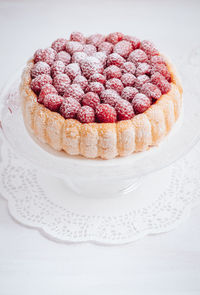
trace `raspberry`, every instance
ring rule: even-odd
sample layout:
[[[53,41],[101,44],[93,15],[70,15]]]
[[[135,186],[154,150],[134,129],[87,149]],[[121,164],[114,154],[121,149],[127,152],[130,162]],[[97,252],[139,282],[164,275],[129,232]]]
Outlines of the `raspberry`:
[[[81,63],[81,69],[83,73],[83,75],[87,78],[88,78],[92,75],[96,73],[102,73],[103,71],[103,67],[101,63],[97,58],[89,56],[84,60]]]
[[[121,67],[122,73],[130,73],[134,75],[136,70],[136,68],[134,64],[135,63],[129,62],[125,62]]]
[[[77,115],[77,119],[82,123],[91,123],[95,122],[95,113],[93,109],[89,106],[82,106],[78,111]]]
[[[124,87],[121,81],[122,80],[120,80],[116,78],[112,78],[112,79],[107,80],[106,84],[106,88],[108,89],[112,89],[116,91],[117,91],[120,95]]]
[[[132,45],[133,49],[134,50],[139,48],[140,44],[140,40],[137,38],[132,36],[126,35],[123,37],[123,40],[129,41]]]
[[[40,61],[41,61],[45,62],[51,66],[55,59],[56,55],[56,51],[51,48],[48,48],[44,49],[39,49],[35,52],[34,57],[34,62],[36,63]]]
[[[145,52],[140,49],[135,49],[137,50],[132,51],[129,56],[127,60],[128,61],[132,62],[136,65],[138,65],[138,63],[140,63],[147,62],[148,60],[148,58]]]
[[[122,82],[125,87],[128,86],[133,86],[135,82],[136,78],[135,76],[129,73],[126,73],[122,75],[121,80]]]
[[[156,55],[160,54],[159,53],[157,49],[155,47],[153,43],[147,40],[143,40],[140,45],[140,49],[142,49],[147,55],[149,57]]]
[[[103,91],[102,90],[101,96],[100,94],[101,100],[102,102],[106,104],[108,104],[114,107],[116,105],[117,101],[121,100],[121,97],[120,96],[115,90],[111,89],[107,89]]]
[[[171,85],[161,74],[157,72],[158,73],[153,74],[151,77],[151,82],[154,84],[161,90],[162,94],[164,94],[170,91],[171,87]]]
[[[97,58],[102,64],[104,68],[106,66],[107,58],[106,54],[103,52],[95,52],[93,55],[93,57]]]
[[[145,95],[141,93],[137,93],[139,94],[136,94],[132,101],[133,109],[134,107],[134,112],[137,114],[145,112],[149,107],[150,107],[151,103],[150,99]]]
[[[72,41],[67,41],[65,49],[68,53],[72,55],[72,54],[76,52],[80,52],[83,51],[83,46],[80,42]]]
[[[87,54],[83,52],[75,52],[72,56],[72,63],[76,63],[81,64],[81,63],[87,56]]]
[[[156,55],[154,56],[152,56],[151,59],[151,64],[157,64],[155,63],[161,64],[165,64],[165,60],[162,56]]]
[[[52,43],[51,48],[52,48],[57,52],[64,51],[65,49],[66,44],[67,40],[63,38],[60,38],[56,40]]]
[[[105,89],[102,83],[96,82],[91,82],[88,87],[88,91],[91,92],[93,92],[99,94]]]
[[[97,73],[96,73],[91,76],[90,77],[90,82],[98,82],[102,84],[105,84],[106,83],[106,79],[104,75]]]
[[[113,51],[113,44],[112,44],[108,42],[104,42],[102,43],[98,46],[98,50],[99,52],[103,52],[107,55],[111,54]]]
[[[136,71],[136,76],[144,75],[145,74],[149,75],[151,71],[151,66],[147,63],[139,63],[137,68]]]
[[[83,48],[83,52],[87,54],[85,55],[91,56],[97,51],[95,46],[91,44],[85,44]]]
[[[71,97],[75,99],[80,102],[81,101],[83,96],[84,96],[84,92],[79,84],[71,84],[73,85],[69,85],[66,89],[64,94],[64,98]]]
[[[44,98],[43,102],[44,106],[51,110],[52,111],[58,111],[62,103],[63,99],[64,98],[56,94],[47,94]]]
[[[95,109],[98,104],[100,104],[100,99],[98,95],[96,93],[92,92],[87,92],[83,97],[82,101],[82,105],[86,105],[91,107],[91,108]]]
[[[80,103],[75,99],[71,97],[67,97],[69,98],[65,98],[62,103],[60,109],[60,114],[66,119],[75,118],[78,112],[78,111],[81,107]]]
[[[54,77],[53,82],[54,87],[55,87],[58,92],[58,94],[63,95],[65,91],[69,85],[71,81],[70,82],[70,78],[65,74],[58,74],[58,75]]]
[[[116,44],[123,39],[124,35],[122,33],[118,32],[115,32],[110,34],[106,37],[106,41],[111,43],[115,45]]]
[[[70,40],[72,41],[76,41],[84,44],[86,42],[86,38],[84,36],[81,32],[72,32],[70,36]]]
[[[55,61],[51,67],[51,71],[52,77],[55,77],[56,75],[64,73],[65,69],[65,64],[61,61],[57,60],[59,61]]]
[[[168,70],[167,66],[164,64],[159,64],[157,63],[153,65],[152,69],[151,74],[155,74],[156,72],[160,73],[163,77],[164,76],[167,81],[170,81],[171,80],[171,76],[169,71]]]
[[[34,78],[39,75],[44,74],[50,75],[51,69],[49,65],[45,62],[41,62],[43,61],[39,62],[38,62],[35,64],[34,65],[31,70],[31,77]]]
[[[96,108],[96,117],[98,122],[103,123],[112,123],[116,122],[117,116],[116,112],[114,108],[108,104],[99,104]]]
[[[90,36],[86,39],[86,43],[89,44],[93,45],[97,47],[98,46],[105,41],[105,36],[104,36],[100,34],[94,34]]]
[[[133,118],[134,116],[134,111],[132,105],[128,101],[124,100],[121,100],[116,103],[115,109],[117,113],[117,117],[119,121],[122,120],[128,120]]]
[[[133,48],[130,42],[129,42],[125,40],[118,42],[114,47],[113,52],[114,52],[118,54],[124,58],[127,58],[131,52],[132,52]]]
[[[74,78],[73,83],[74,84],[79,84],[83,90],[88,86],[88,81],[85,77],[81,75],[78,75]]]
[[[133,102],[132,101],[134,97],[138,92],[138,91],[137,89],[133,87],[128,86],[124,88],[121,95],[123,99],[128,100],[129,102]]]
[[[112,66],[109,66],[105,69],[103,73],[106,77],[107,79],[116,78],[120,78],[122,74],[121,71],[121,69],[114,65],[110,65]]]
[[[148,82],[150,82],[150,78],[146,75],[142,75],[138,76],[135,80],[135,86],[139,91],[142,86],[144,84]]]
[[[107,64],[108,66],[113,65],[118,66],[118,67],[122,66],[125,61],[124,58],[117,53],[113,53],[109,55],[107,59]]]
[[[52,80],[51,76],[44,74],[40,75],[39,75],[31,81],[31,89],[37,94],[41,91],[42,87],[46,84],[52,84]]]
[[[151,99],[152,97],[152,99],[156,99],[160,98],[161,94],[161,92],[159,88],[155,85],[151,83],[145,83],[141,88],[140,92],[144,94]]]
[[[76,76],[81,75],[81,70],[79,64],[75,63],[70,63],[72,64],[67,65],[65,69],[65,73],[68,75],[71,80],[73,80]]]
[[[55,60],[57,61],[57,60],[61,61],[66,65],[70,63],[71,59],[71,58],[70,54],[65,51],[61,51],[57,53]]]
[[[57,91],[52,84],[45,84],[41,89],[38,99],[37,99],[39,103],[43,103],[44,97],[49,94],[57,94]]]

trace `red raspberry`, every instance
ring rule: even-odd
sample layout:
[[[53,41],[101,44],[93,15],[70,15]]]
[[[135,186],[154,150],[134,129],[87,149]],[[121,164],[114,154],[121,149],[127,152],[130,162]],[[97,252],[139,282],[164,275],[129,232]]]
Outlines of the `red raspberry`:
[[[46,84],[52,84],[52,80],[51,76],[44,74],[40,75],[39,75],[31,81],[31,89],[37,94],[41,91],[42,87]]]
[[[97,51],[95,46],[91,44],[85,44],[83,48],[83,52],[87,54],[85,55],[91,56]]]
[[[132,105],[127,101],[122,99],[116,103],[115,109],[117,113],[117,117],[119,121],[124,120],[128,120],[133,118],[134,116],[134,111]]]
[[[41,62],[43,61],[39,62],[38,62],[35,64],[34,65],[31,70],[31,77],[34,78],[39,75],[44,74],[50,75],[51,69],[49,65],[45,62]]]
[[[79,84],[71,84],[73,85],[69,85],[66,89],[64,94],[64,98],[71,97],[75,99],[80,102],[81,101],[83,96],[84,96],[84,92]]]
[[[107,59],[107,64],[108,66],[113,65],[120,67],[122,66],[125,61],[125,59],[117,53],[113,53],[109,55]]]
[[[79,64],[75,63],[70,63],[72,64],[67,65],[65,69],[65,73],[68,75],[71,80],[73,80],[76,76],[81,75],[81,70]]]
[[[151,66],[147,63],[139,63],[137,68],[136,71],[136,76],[144,75],[145,74],[149,75],[151,71]]]
[[[34,62],[36,63],[40,61],[41,61],[45,62],[51,66],[53,63],[55,59],[56,55],[56,51],[51,48],[47,48],[45,49],[39,49],[35,52],[34,57]]]
[[[137,93],[139,94],[136,94],[132,101],[133,109],[134,107],[134,112],[137,114],[145,112],[150,106],[151,104],[151,100],[145,95],[141,93]]]
[[[98,122],[101,123],[112,123],[116,122],[117,116],[116,112],[114,108],[108,104],[99,104],[96,108],[96,117]]]
[[[164,64],[159,64],[157,63],[153,65],[152,69],[151,74],[155,74],[157,72],[161,74],[161,75],[165,77],[166,80],[170,82],[171,78],[171,76],[169,71],[166,65]]]
[[[96,58],[97,58],[102,64],[104,68],[106,66],[107,58],[106,54],[103,52],[95,52],[92,56]]]
[[[134,50],[139,48],[140,44],[140,40],[137,38],[132,36],[126,35],[123,37],[123,40],[129,41],[132,45],[133,49]]]
[[[90,80],[88,81],[93,82],[98,82],[102,84],[105,84],[106,83],[106,79],[104,75],[97,73],[93,74],[91,77],[90,75]]]
[[[159,53],[159,52],[155,47],[153,43],[147,40],[143,40],[140,45],[140,49],[142,49],[147,55],[149,57],[156,55],[160,54]]]
[[[98,95],[96,93],[92,92],[87,92],[83,97],[82,101],[82,105],[86,105],[89,106],[95,110],[96,106],[100,104],[100,99]]]
[[[108,55],[112,53],[113,51],[113,44],[112,44],[108,42],[105,42],[101,43],[98,47],[98,51],[101,52],[105,52],[106,55]]]
[[[63,38],[60,38],[56,40],[52,43],[51,48],[52,48],[57,52],[64,51],[65,49],[66,44],[67,40]]]
[[[65,64],[61,61],[57,60],[59,61],[55,61],[51,67],[51,71],[52,77],[55,77],[56,75],[64,73],[65,69]]]
[[[78,111],[81,107],[80,103],[75,99],[71,97],[67,97],[69,98],[65,98],[62,103],[60,109],[60,114],[66,119],[75,118],[78,112]]]
[[[122,33],[118,32],[115,32],[110,34],[106,37],[106,41],[111,43],[115,45],[116,44],[123,39],[124,35]]]
[[[81,63],[87,56],[87,54],[83,52],[75,52],[72,56],[72,63],[76,63],[81,64]]]
[[[106,77],[107,79],[116,78],[120,78],[122,74],[121,71],[121,69],[114,65],[110,65],[112,66],[109,66],[105,69],[103,73]]]
[[[112,78],[112,79],[107,80],[106,84],[106,88],[108,89],[112,89],[116,91],[117,91],[120,95],[124,87],[121,81],[122,80],[120,80],[116,78]]]
[[[88,87],[88,91],[91,92],[93,92],[99,94],[105,89],[102,83],[96,82],[91,82]]]
[[[140,92],[144,94],[151,99],[156,99],[160,98],[161,94],[161,92],[159,88],[155,85],[151,83],[145,83],[141,88]]]
[[[107,89],[103,91],[102,90],[101,96],[100,94],[101,100],[102,102],[106,104],[108,104],[114,107],[115,106],[117,101],[121,100],[121,97],[120,96],[115,90],[111,89]]]
[[[145,52],[140,49],[135,49],[137,50],[132,51],[129,56],[127,60],[128,61],[132,62],[136,65],[138,65],[138,63],[140,63],[147,62],[148,60],[148,58]]]
[[[89,106],[82,106],[78,111],[77,115],[77,119],[82,123],[91,123],[95,122],[95,113],[93,109]]]
[[[65,51],[61,51],[57,53],[55,60],[57,61],[57,60],[61,61],[66,65],[70,63],[71,59],[71,58],[70,54]]]
[[[58,75],[54,77],[53,82],[54,87],[55,87],[58,92],[58,94],[63,95],[65,91],[70,84],[70,82],[71,82],[69,77],[65,74],[58,74]]]
[[[122,82],[125,87],[128,86],[133,86],[135,82],[136,78],[135,76],[129,73],[126,73],[122,75],[121,80]]]
[[[117,53],[118,54],[124,58],[127,58],[132,51],[133,51],[133,47],[132,47],[131,43],[125,40],[118,42],[114,47],[113,52]]]
[[[129,62],[125,62],[121,67],[122,72],[123,74],[126,73],[130,73],[134,75],[136,70],[136,68],[134,64],[135,63]]]
[[[152,56],[150,62],[151,60],[151,64],[157,64],[155,63],[161,64],[165,64],[165,60],[162,56],[156,55],[154,56]]]
[[[89,56],[84,60],[81,63],[81,68],[83,75],[87,78],[88,78],[92,75],[96,73],[102,73],[103,71],[103,67],[101,63],[97,58]]]
[[[86,42],[86,38],[84,36],[81,32],[72,32],[70,36],[70,40],[73,41],[79,42],[83,44]]]
[[[83,46],[80,42],[72,41],[67,41],[65,49],[68,53],[72,55],[72,54],[76,52],[80,52],[83,51]]]
[[[171,87],[171,85],[161,74],[157,72],[158,73],[153,74],[151,77],[151,82],[154,84],[161,90],[162,94],[164,94],[170,91]]]
[[[43,102],[44,106],[51,110],[52,111],[58,111],[62,103],[63,99],[64,98],[56,94],[47,94],[44,98]]]
[[[141,75],[137,77],[135,81],[135,86],[139,91],[141,89],[142,85],[148,82],[150,82],[150,78],[146,75]]]
[[[133,87],[128,86],[124,88],[121,95],[123,99],[128,100],[126,101],[132,102],[132,101],[134,97],[138,92],[138,91],[137,89]]]
[[[94,34],[90,36],[86,39],[86,43],[89,44],[94,45],[96,47],[98,46],[105,41],[105,36],[104,36],[100,34]]]
[[[88,86],[88,81],[85,77],[81,75],[78,75],[74,78],[73,83],[74,84],[79,84],[83,90]]]
[[[57,94],[57,91],[52,84],[45,84],[41,89],[38,99],[37,99],[39,103],[43,103],[44,97],[49,94]]]

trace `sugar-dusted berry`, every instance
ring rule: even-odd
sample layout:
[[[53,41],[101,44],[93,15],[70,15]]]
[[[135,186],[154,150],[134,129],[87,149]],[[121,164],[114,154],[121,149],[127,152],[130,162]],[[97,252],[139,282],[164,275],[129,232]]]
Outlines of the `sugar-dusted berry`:
[[[78,75],[74,78],[73,83],[74,84],[79,84],[83,90],[88,86],[88,81],[85,77],[81,75]]]
[[[165,64],[165,60],[164,57],[163,57],[159,55],[154,55],[156,56],[152,56],[150,60],[151,64],[157,64],[155,63],[161,64]]]
[[[47,84],[52,84],[52,80],[51,76],[44,74],[40,75],[39,75],[31,81],[31,85],[30,85],[32,90],[37,94],[39,94],[39,93],[44,85]]]
[[[54,49],[50,48],[45,48],[47,49],[39,49],[35,52],[34,57],[34,62],[36,63],[40,61],[41,61],[45,62],[51,66],[53,63],[55,59],[56,55],[56,51]]]
[[[90,106],[91,108],[95,109],[97,105],[101,104],[100,103],[100,99],[98,95],[96,93],[92,92],[87,92],[83,97],[82,101],[82,105]]]
[[[106,41],[111,43],[115,45],[116,44],[123,39],[124,35],[122,33],[118,32],[113,32],[115,33],[111,33],[106,37]]]
[[[158,50],[157,50],[152,42],[147,40],[143,40],[140,45],[140,49],[141,49],[146,53],[149,58],[155,55],[158,55],[159,54]]]
[[[102,63],[103,67],[107,66],[106,65],[107,60],[107,56],[106,56],[105,52],[95,52],[92,56],[96,58]]]
[[[76,63],[81,64],[81,63],[87,56],[88,55],[84,52],[75,52],[72,56],[72,63]]]
[[[165,79],[166,78],[159,73],[157,72],[151,76],[151,83],[155,84],[161,91],[163,95],[164,94],[170,91],[171,87],[171,84]]]
[[[124,88],[121,95],[122,98],[129,101],[129,102],[133,102],[132,101],[134,97],[138,92],[138,91],[137,89],[133,87],[128,86]]]
[[[44,98],[43,102],[44,106],[51,110],[52,111],[58,111],[62,103],[63,99],[63,97],[56,94],[47,94]]]
[[[113,51],[113,46],[114,48],[113,44],[112,44],[108,42],[104,42],[102,43],[98,46],[98,50],[99,52],[103,52],[107,55],[111,54]]]
[[[149,75],[151,72],[151,66],[147,63],[139,63],[137,68],[136,71],[135,75],[137,76],[144,75],[144,74]]]
[[[129,55],[133,50],[133,48],[130,42],[125,40],[118,42],[114,47],[113,52],[117,53],[118,54],[124,58],[127,58]]]
[[[91,123],[95,122],[95,114],[94,109],[89,106],[82,106],[78,111],[77,115],[77,119],[82,123]]]
[[[80,52],[83,51],[83,44],[79,43],[81,42],[73,41],[67,41],[66,43],[65,50],[71,55],[76,52]]]
[[[151,104],[151,100],[145,95],[141,93],[139,93],[135,95],[132,101],[133,108],[135,113],[138,114],[145,112],[150,106]]]
[[[142,75],[138,76],[135,80],[135,84],[134,86],[139,90],[141,89],[142,85],[148,82],[150,82],[150,77],[146,75]]]
[[[117,113],[117,117],[119,121],[124,120],[128,120],[133,118],[135,114],[134,113],[133,107],[132,107],[131,103],[130,103],[127,101],[122,99],[116,103],[115,108],[115,109]]]
[[[112,89],[119,93],[120,95],[124,87],[120,79],[114,78],[111,79],[107,80],[106,85],[106,89]]]
[[[50,75],[51,69],[49,65],[45,62],[41,62],[43,61],[40,62],[36,62],[38,63],[34,64],[31,70],[31,77],[34,78],[39,75],[44,74]]]
[[[111,54],[110,54],[107,59],[107,64],[108,66],[113,65],[120,67],[122,66],[125,61],[125,59],[117,53],[116,52]]]
[[[57,52],[64,51],[65,49],[65,47],[67,40],[63,38],[60,38],[56,40],[52,43],[51,48],[52,48]]]
[[[76,118],[78,111],[81,107],[80,103],[75,99],[71,97],[69,97],[64,99],[60,107],[60,114],[66,119],[70,119]]]
[[[129,56],[127,60],[128,61],[132,62],[136,65],[138,65],[138,63],[140,63],[147,62],[148,60],[148,58],[145,52],[140,49],[135,49],[137,50],[132,51]]]
[[[90,44],[85,44],[83,47],[83,52],[87,54],[85,55],[91,56],[97,51],[96,47],[94,45]]]
[[[123,38],[123,40],[129,41],[132,45],[133,49],[134,50],[139,48],[140,44],[140,40],[137,38],[133,36],[125,35]]]
[[[80,32],[72,32],[70,36],[70,40],[73,41],[79,42],[84,44],[86,41],[86,37]]]
[[[126,62],[121,66],[121,70],[123,74],[126,73],[130,73],[134,75],[136,70],[136,65],[135,67],[134,63],[130,62]]]
[[[92,82],[98,82],[102,84],[105,84],[106,82],[106,77],[104,75],[97,73],[96,73],[91,76],[90,77],[89,81]]]
[[[61,61],[66,65],[70,63],[71,59],[71,55],[65,51],[61,51],[59,52],[58,52],[55,58],[56,62],[57,60]]]
[[[155,85],[151,83],[146,83],[141,87],[140,92],[144,94],[148,97],[152,99],[156,99],[160,98],[161,94],[161,92],[159,88]]]
[[[116,78],[120,78],[122,74],[121,71],[122,70],[118,67],[114,65],[110,65],[112,66],[109,66],[105,69],[103,73],[106,77],[107,79]]]
[[[107,89],[103,91],[102,91],[100,96],[102,104],[103,103],[108,104],[114,107],[116,105],[117,101],[121,100],[121,98],[119,94],[115,90],[111,89]]]
[[[83,75],[87,78],[88,78],[92,75],[96,73],[101,73],[103,72],[103,68],[102,64],[97,58],[89,56],[81,62],[81,68]]]
[[[159,64],[157,63],[153,65],[152,68],[151,73],[154,74],[157,72],[161,74],[163,76],[164,76],[167,81],[170,81],[171,80],[171,76],[169,71],[166,65],[164,64]]]
[[[94,34],[90,36],[86,39],[86,43],[89,44],[91,44],[95,46],[96,47],[97,47],[102,43],[105,41],[105,36],[101,34]]]
[[[102,83],[98,82],[90,82],[88,86],[88,91],[91,92],[98,93],[96,94],[101,94],[101,92],[105,89]]]
[[[65,65],[62,61],[56,60],[58,61],[54,61],[53,65],[51,67],[51,73],[52,77],[55,77],[56,75],[64,73],[65,69]]]
[[[55,88],[52,84],[45,84],[41,89],[40,93],[37,100],[38,100],[39,103],[43,103],[44,97],[49,94],[57,94],[57,90]]]
[[[65,68],[65,72],[69,77],[72,81],[76,76],[81,75],[81,71],[80,67],[78,63],[72,63],[68,65]]]
[[[115,110],[111,105],[107,104],[98,104],[96,108],[96,117],[98,122],[101,123],[112,123],[116,122],[117,118],[117,115]]]
[[[84,92],[79,84],[71,84],[73,85],[69,85],[66,89],[64,94],[64,98],[69,97],[71,97],[75,99],[80,102],[82,99],[84,95]]]
[[[124,87],[129,86],[133,86],[135,83],[136,78],[133,74],[129,73],[126,73],[121,76],[121,80],[124,86]]]
[[[70,82],[71,82],[69,77],[65,74],[59,74],[55,76],[53,80],[53,84],[56,89],[58,92],[58,94],[63,95],[68,86],[69,86]]]

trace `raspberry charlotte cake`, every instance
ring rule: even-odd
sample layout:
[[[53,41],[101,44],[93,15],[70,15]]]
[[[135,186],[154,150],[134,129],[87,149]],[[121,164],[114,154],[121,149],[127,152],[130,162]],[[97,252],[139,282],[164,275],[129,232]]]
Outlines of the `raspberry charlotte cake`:
[[[58,151],[64,150],[69,155],[81,155],[87,158],[94,158],[111,159],[117,156],[127,156],[134,152],[144,151],[157,144],[166,136],[179,116],[182,102],[182,89],[173,67],[151,42],[146,40],[141,41],[135,37],[124,35],[118,32],[107,35],[96,34],[86,37],[81,33],[73,32],[68,40],[63,38],[58,39],[52,43],[51,47],[44,49],[38,49],[31,60],[29,60],[23,74],[20,89],[25,126],[42,142],[46,143]]]

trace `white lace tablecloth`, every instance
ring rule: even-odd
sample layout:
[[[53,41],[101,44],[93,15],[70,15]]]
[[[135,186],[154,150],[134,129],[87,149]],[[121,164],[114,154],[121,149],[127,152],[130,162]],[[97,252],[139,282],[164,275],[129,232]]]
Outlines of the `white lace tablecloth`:
[[[26,228],[18,224],[9,216],[5,200],[0,197],[0,295],[31,295],[36,294],[61,295],[65,294],[76,295],[103,295],[129,295],[136,294],[169,295],[173,294],[196,295],[200,294],[200,206],[193,209],[190,218],[175,230],[161,235],[149,236],[132,244],[120,246],[105,247],[92,244],[58,244],[45,238],[37,231]],[[127,0],[97,1],[88,0],[82,1],[55,1],[40,0],[21,1],[1,0],[0,5],[0,27],[1,35],[0,58],[0,86],[27,60],[34,50],[47,44],[57,37],[73,30],[80,30],[86,33],[114,31],[118,30],[154,40],[161,50],[173,58],[179,54],[188,54],[191,48],[200,47],[200,2],[195,0],[187,1],[160,1],[156,0],[148,1],[131,1]]]

